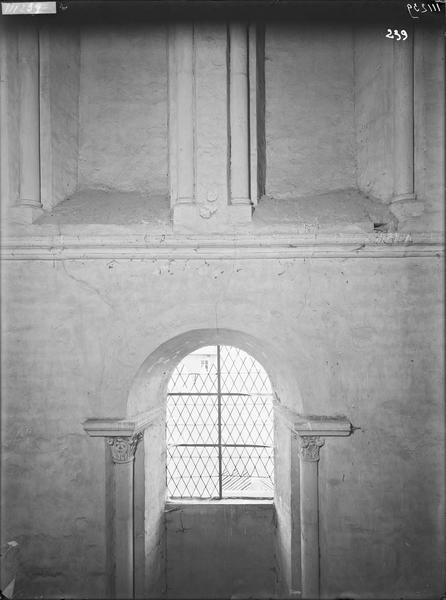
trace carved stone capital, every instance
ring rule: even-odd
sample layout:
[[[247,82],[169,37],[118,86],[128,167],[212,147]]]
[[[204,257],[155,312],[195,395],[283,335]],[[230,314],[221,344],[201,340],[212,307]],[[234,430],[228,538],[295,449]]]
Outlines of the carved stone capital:
[[[302,460],[310,462],[315,462],[319,461],[320,455],[320,448],[324,445],[325,441],[324,439],[318,436],[300,436],[300,455]]]
[[[107,442],[110,446],[113,462],[119,464],[128,463],[134,460],[136,450],[139,440],[143,437],[143,432],[140,432],[132,436],[120,437],[108,437]]]

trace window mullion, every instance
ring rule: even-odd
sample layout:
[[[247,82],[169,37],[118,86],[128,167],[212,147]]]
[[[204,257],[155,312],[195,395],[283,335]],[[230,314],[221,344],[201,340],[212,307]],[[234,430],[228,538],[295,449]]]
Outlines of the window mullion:
[[[221,411],[221,364],[220,349],[220,345],[217,345],[217,387],[218,409],[218,450],[219,472],[219,498],[222,499],[222,434]]]

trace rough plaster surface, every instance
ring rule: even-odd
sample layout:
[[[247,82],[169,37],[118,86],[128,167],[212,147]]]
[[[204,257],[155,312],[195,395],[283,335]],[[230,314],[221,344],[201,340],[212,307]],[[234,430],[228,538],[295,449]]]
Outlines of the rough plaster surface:
[[[345,414],[357,429],[349,439],[329,440],[321,452],[321,588],[324,595],[368,598],[439,597],[444,591],[444,480],[443,327],[443,265],[437,258],[373,259],[314,259],[248,260],[115,260],[17,261],[2,266],[2,536],[20,542],[21,554],[16,590],[18,598],[71,596],[101,598],[107,595],[106,570],[110,567],[106,533],[113,517],[107,511],[107,482],[103,440],[88,438],[80,424],[89,417],[124,417],[129,408],[127,401],[141,364],[162,345],[157,369],[167,377],[178,353],[201,339],[186,332],[208,328],[221,340],[227,330],[267,367],[280,401],[309,414]],[[270,181],[277,202],[260,203],[252,230],[270,231],[275,227],[304,227],[317,221],[330,229],[348,226],[371,228],[378,206],[351,191],[322,196],[325,189],[354,186],[351,140],[351,49],[346,36],[325,32],[315,47],[302,27],[271,26],[267,35],[267,110],[269,89]],[[82,39],[80,172],[82,185],[125,189],[125,194],[84,193],[58,205],[43,221],[56,228],[59,223],[147,223],[166,229],[167,211],[160,189],[165,192],[165,99],[164,29],[153,26],[153,33],[84,30]],[[152,533],[145,549],[152,578],[136,573],[139,597],[158,597],[163,584],[162,555],[164,544],[162,483],[164,474],[163,430],[161,426],[147,433],[144,460],[151,474],[137,490],[139,527],[144,509],[146,526]],[[438,40],[425,33],[425,46],[433,51],[424,56],[427,103],[423,109],[426,143],[417,169],[432,216],[438,213],[441,153],[437,155],[441,139],[435,128],[441,85],[438,68],[442,53]],[[291,505],[289,474],[296,456],[285,427],[277,426],[277,534],[274,543],[277,575],[288,583],[292,578],[289,551],[295,541],[297,508]],[[140,399],[139,409],[159,404],[163,397],[158,388]],[[371,90],[383,75],[364,68],[364,88]],[[283,100],[283,87],[287,83],[302,100],[302,111],[293,98]],[[171,530],[176,550],[188,534]],[[359,176],[379,187],[380,182],[364,169]],[[179,585],[185,571],[177,570],[170,584]],[[202,540],[201,524],[192,514],[190,520]],[[383,127],[382,106],[377,106],[376,124]],[[201,567],[187,554],[189,572]],[[222,536],[219,521],[210,519],[210,526]],[[11,74],[10,98],[16,98],[14,78]],[[11,173],[18,172],[12,145]],[[234,538],[241,547],[244,535],[238,529]],[[327,103],[338,108],[327,118]],[[12,118],[8,132],[12,141],[15,124]],[[180,333],[188,338],[178,351]],[[228,565],[236,567],[227,546]],[[301,75],[314,83],[302,87]],[[143,553],[139,528],[137,552]],[[208,555],[209,574],[216,563]],[[312,47],[312,60],[302,57]],[[147,80],[138,74],[146,65]],[[363,97],[364,110],[373,110]]]
[[[165,420],[164,415],[159,424],[150,427],[146,432],[144,441],[145,463],[150,470],[150,476],[143,479],[145,487],[145,501],[142,508],[145,512],[144,526],[145,530],[145,556],[141,562],[136,562],[141,571],[142,583],[135,589],[138,598],[161,598],[165,593],[166,584],[165,563],[166,550],[165,503],[166,461],[165,436]]]
[[[197,23],[194,28],[195,60],[195,145],[196,149],[195,170],[195,191],[197,202],[204,203],[210,198],[216,198],[213,203],[207,206],[211,210],[222,210],[228,203],[227,177],[228,161],[227,151],[228,139],[227,123],[228,119],[227,76],[227,24]]]
[[[168,198],[164,196],[125,192],[107,192],[100,190],[89,190],[82,192],[78,192],[56,207],[42,216],[37,222],[41,224],[60,224],[64,223],[77,224],[111,224],[122,225],[148,224],[154,228],[161,225],[168,229],[170,219]]]
[[[263,197],[255,209],[251,223],[237,226],[245,233],[250,232],[267,233],[278,232],[318,232],[322,233],[357,232],[372,232],[375,226],[385,226],[386,230],[393,231],[397,226],[395,218],[384,204],[367,197],[356,190],[350,189],[315,195],[278,200],[273,198]],[[95,224],[110,225],[148,225],[152,234],[154,231],[170,232],[172,227],[167,196],[151,195],[126,192],[109,192],[94,190],[86,190],[74,194],[38,219],[36,223],[43,226],[54,225],[91,225]],[[212,222],[208,227],[212,232]],[[41,232],[49,230],[42,227]]]
[[[393,177],[392,173],[393,161],[393,115],[393,43],[382,35],[382,25],[377,26],[356,27],[354,33],[355,115],[357,166],[357,180],[358,188],[368,194],[386,201],[390,200],[393,194]]]
[[[13,262],[3,268],[3,404],[2,534],[8,539],[16,539],[24,549],[17,582],[18,597],[76,595],[103,598],[105,587],[104,445],[84,433],[80,423],[91,416],[125,416],[127,397],[139,365],[161,344],[181,333],[200,328],[228,328],[249,334],[259,341],[260,354],[273,343],[286,349],[290,371],[302,395],[303,406],[292,405],[297,395],[280,390],[279,399],[310,414],[345,414],[358,429],[351,438],[329,442],[321,454],[321,537],[322,590],[331,597],[343,592],[363,597],[431,597],[443,593],[444,423],[443,385],[442,266],[440,259],[388,259],[191,261],[119,261]],[[267,366],[273,381],[280,365],[273,359]]]
[[[419,27],[416,32],[414,57],[415,81],[415,190],[419,199],[424,202],[425,210],[421,218],[415,220],[410,224],[414,230],[444,230],[444,176],[445,170],[444,115],[444,64],[445,60],[442,28],[431,29]]]
[[[2,210],[18,201],[19,197],[19,114],[10,107],[18,106],[19,98],[19,83],[17,63],[18,55],[18,43],[17,28],[9,23],[8,27],[4,19],[0,23],[0,50],[1,54],[0,61],[2,85],[0,98],[1,106],[1,149],[0,153],[1,167],[1,204]]]
[[[167,192],[167,58],[165,25],[131,25],[125,28],[115,27],[84,27],[81,32],[80,133],[79,164],[79,187],[121,190],[163,194]]]
[[[274,595],[275,569],[273,545],[274,533],[274,504],[208,504],[167,506],[166,515],[167,545],[167,596],[173,598],[269,598]]]
[[[50,49],[49,89],[51,145],[52,174],[52,188],[50,198],[42,197],[42,203],[46,209],[57,204],[74,192],[77,186],[78,172],[78,147],[80,52],[79,30],[75,29],[61,29],[56,27],[50,30]],[[50,201],[51,205],[46,204]]]
[[[276,573],[276,593],[279,598],[286,597],[292,586],[292,574],[293,568],[292,564],[291,541],[292,515],[290,476],[292,464],[291,457],[291,438],[289,430],[282,420],[275,419],[274,439],[280,440],[275,453],[274,469],[275,489],[276,529],[275,541]]]
[[[265,57],[266,107],[266,194],[278,198],[289,198],[325,192],[330,190],[355,187],[355,150],[353,108],[353,56],[352,33],[348,27],[331,27],[319,24],[314,27],[298,23],[272,24],[266,26]]]

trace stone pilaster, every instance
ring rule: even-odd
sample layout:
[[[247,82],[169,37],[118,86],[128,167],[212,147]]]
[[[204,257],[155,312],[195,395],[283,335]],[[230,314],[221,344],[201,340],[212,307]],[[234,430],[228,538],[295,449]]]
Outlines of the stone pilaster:
[[[258,194],[257,175],[257,95],[258,85],[263,85],[263,78],[257,78],[257,61],[259,56],[263,61],[263,52],[257,52],[257,44],[263,44],[263,36],[257,36],[257,27],[239,23],[226,24],[211,22],[178,23],[169,30],[169,170],[171,204],[174,229],[178,231],[205,232],[232,230],[235,225],[250,222]]]
[[[115,597],[119,599],[134,598],[134,521],[133,517],[134,503],[134,459],[137,445],[143,434],[141,432],[131,436],[113,437],[106,438],[110,449],[113,462],[114,518],[114,529],[113,533],[114,545],[114,566],[115,580],[114,585]]]
[[[320,597],[320,556],[319,533],[319,504],[318,463],[320,459],[320,450],[327,437],[346,437],[352,434],[352,425],[345,417],[309,416],[301,415],[293,410],[276,404],[274,413],[289,427],[292,438],[291,445],[293,452],[291,464],[293,466],[290,479],[291,504],[294,513],[299,511],[299,518],[295,518],[295,524],[300,530],[293,526],[291,534],[291,577],[289,595],[294,598],[312,599]]]
[[[40,193],[40,100],[39,71],[39,32],[36,26],[26,24],[19,32],[18,47],[18,58],[20,89],[19,102],[19,152],[20,159],[19,204],[11,208],[11,220],[23,223],[31,223],[42,214],[42,207]]]
[[[243,205],[250,207],[251,203],[250,194],[250,176],[249,143],[250,130],[249,117],[249,81],[248,58],[248,26],[242,23],[231,23],[229,27],[229,88],[230,92],[229,103],[230,138],[230,204],[238,206]]]
[[[144,438],[144,431],[159,418],[163,408],[159,407],[140,416],[139,420],[132,420],[107,418],[99,418],[87,419],[83,424],[84,429],[89,436],[103,438],[106,446],[109,450],[106,463],[106,512],[109,516],[110,526],[106,527],[107,565],[108,585],[111,597],[129,599],[134,597],[135,565],[135,517],[134,513],[135,481],[135,455],[139,442]],[[140,568],[144,573],[144,555],[143,562]],[[138,555],[141,559],[141,551]]]
[[[416,201],[414,182],[414,36],[413,29],[406,41],[394,41],[393,82],[394,86],[393,91],[394,102],[393,111],[394,140],[393,157],[394,189],[391,204],[391,209],[400,222],[420,215],[424,209],[423,203]]]
[[[320,569],[319,560],[319,503],[318,480],[318,462],[320,458],[320,449],[324,444],[324,440],[318,436],[302,436],[300,440],[300,480],[301,500],[300,504],[301,518],[301,561],[302,583],[302,598],[319,598]]]

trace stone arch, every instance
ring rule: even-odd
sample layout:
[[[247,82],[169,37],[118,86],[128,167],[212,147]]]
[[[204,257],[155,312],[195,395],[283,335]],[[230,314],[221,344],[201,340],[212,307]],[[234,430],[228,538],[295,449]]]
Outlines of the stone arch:
[[[209,328],[189,330],[167,340],[149,355],[137,371],[128,395],[126,415],[124,419],[105,418],[89,419],[83,423],[86,432],[92,437],[104,437],[111,450],[111,460],[106,468],[107,536],[107,556],[110,596],[118,598],[160,598],[166,588],[164,521],[166,480],[165,475],[165,427],[167,383],[176,365],[187,355],[200,347],[216,344],[235,346],[248,353],[264,367],[270,379],[276,396],[277,425],[282,431],[275,441],[277,457],[275,472],[275,503],[277,514],[276,545],[277,579],[281,597],[294,597],[295,592],[307,597],[319,597],[318,483],[317,464],[321,447],[326,436],[350,436],[351,424],[344,416],[305,416],[303,402],[297,379],[302,382],[307,404],[311,404],[313,389],[308,383],[313,374],[303,353],[299,356],[300,365],[294,364],[287,355],[286,348],[273,342],[239,330]]]
[[[210,328],[186,331],[163,342],[144,360],[136,374],[128,395],[126,419],[138,423],[151,423],[145,428],[143,443],[139,445],[135,462],[135,568],[135,597],[158,597],[166,585],[165,576],[165,557],[158,550],[165,547],[163,519],[166,485],[165,419],[168,382],[174,369],[183,358],[200,347],[218,344],[236,347],[248,353],[261,364],[269,376],[276,399],[276,406],[290,407],[299,412],[303,409],[297,378],[297,371],[287,355],[285,349],[270,341],[239,330]],[[287,479],[275,485],[275,494],[284,497],[283,485],[289,487]],[[280,453],[289,454],[289,440],[283,446]],[[138,539],[138,532],[143,532]]]
[[[175,367],[182,359],[193,351],[204,346],[216,344],[235,346],[248,353],[264,367],[271,381],[278,403],[300,412],[303,405],[297,379],[297,369],[289,361],[285,349],[274,344],[269,341],[238,330],[226,329],[195,329],[180,334],[166,341],[147,357],[140,367],[133,381],[128,397],[126,419],[142,419],[146,413],[164,406],[168,381]]]

